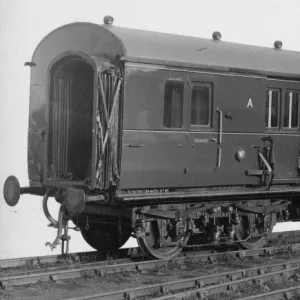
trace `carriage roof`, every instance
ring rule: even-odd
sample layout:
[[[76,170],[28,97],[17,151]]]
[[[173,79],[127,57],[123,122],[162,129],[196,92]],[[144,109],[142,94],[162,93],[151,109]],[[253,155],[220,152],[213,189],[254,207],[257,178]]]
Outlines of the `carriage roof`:
[[[101,55],[103,51],[119,57],[123,60],[128,61],[175,66],[198,68],[212,70],[227,71],[258,74],[269,76],[300,79],[300,52],[287,50],[263,47],[234,43],[209,39],[164,33],[133,29],[119,27],[111,25],[100,25],[89,23],[73,23],[61,27],[53,31],[41,41],[35,52],[36,53],[40,45],[49,37],[63,31],[66,38],[73,35],[68,33],[68,31],[78,35],[82,35],[81,39],[85,42],[93,43],[93,55],[97,54]],[[104,46],[100,44],[106,41],[109,46]]]

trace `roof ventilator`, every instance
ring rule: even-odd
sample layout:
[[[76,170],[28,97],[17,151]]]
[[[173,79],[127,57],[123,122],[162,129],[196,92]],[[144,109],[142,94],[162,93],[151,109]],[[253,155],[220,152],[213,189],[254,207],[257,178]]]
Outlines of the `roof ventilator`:
[[[112,25],[114,21],[114,18],[111,16],[108,15],[104,17],[103,21],[105,25]]]
[[[217,41],[221,40],[221,36],[222,37],[220,32],[216,31],[214,32],[213,32],[212,36],[213,40]]]
[[[274,48],[277,49],[281,49],[283,45],[282,41],[278,41],[278,40],[274,42]]]

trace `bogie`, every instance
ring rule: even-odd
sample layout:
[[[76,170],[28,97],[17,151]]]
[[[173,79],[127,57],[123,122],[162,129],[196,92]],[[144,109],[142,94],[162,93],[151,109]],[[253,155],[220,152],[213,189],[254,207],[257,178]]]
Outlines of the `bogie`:
[[[241,202],[225,203],[217,203],[213,205],[208,203],[203,203],[201,207],[189,209],[185,208],[174,210],[173,206],[145,207],[136,210],[135,234],[142,250],[145,254],[153,258],[164,259],[169,259],[177,255],[186,247],[200,246],[203,247],[214,247],[234,245],[239,245],[247,249],[252,249],[261,247],[266,243],[266,239],[272,232],[272,230],[277,221],[278,217],[282,211],[287,211],[288,201],[279,201],[275,203],[270,201],[261,202],[255,205],[246,205]]]

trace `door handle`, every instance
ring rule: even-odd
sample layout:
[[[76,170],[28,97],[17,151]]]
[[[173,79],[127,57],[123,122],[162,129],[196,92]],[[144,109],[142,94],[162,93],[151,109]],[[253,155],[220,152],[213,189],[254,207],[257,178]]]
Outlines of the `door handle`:
[[[218,146],[217,149],[217,164],[215,168],[214,166],[214,171],[216,171],[219,167],[220,169],[221,164],[221,160],[222,150],[220,146]]]
[[[221,164],[221,158],[222,150],[219,146],[218,148],[218,154],[217,163],[217,167],[215,168],[220,168]]]

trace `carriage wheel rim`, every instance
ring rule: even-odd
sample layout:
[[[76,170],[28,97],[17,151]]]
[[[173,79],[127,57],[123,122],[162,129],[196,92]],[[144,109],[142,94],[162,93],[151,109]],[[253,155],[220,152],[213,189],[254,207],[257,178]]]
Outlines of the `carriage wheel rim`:
[[[179,255],[188,241],[190,234],[186,233],[183,238],[179,241],[178,240],[178,244],[168,251],[164,252],[154,249],[149,244],[145,236],[141,237],[138,237],[137,240],[138,244],[141,249],[148,257],[158,259],[171,259]]]
[[[251,249],[261,247],[266,243],[267,239],[266,240],[266,235],[270,235],[272,232],[274,225],[275,227],[276,221],[276,215],[274,214],[272,214],[270,215],[269,226],[261,237],[257,237],[258,239],[258,240],[251,242],[243,240],[242,234],[240,230],[239,229],[236,233],[237,240],[239,241],[240,245],[247,249]]]

